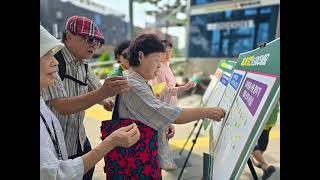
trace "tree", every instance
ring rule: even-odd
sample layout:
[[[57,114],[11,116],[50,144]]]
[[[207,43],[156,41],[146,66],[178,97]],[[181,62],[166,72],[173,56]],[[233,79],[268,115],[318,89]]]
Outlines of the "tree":
[[[177,14],[180,13],[186,14],[186,0],[176,0],[174,4],[173,5],[165,4],[162,6],[158,6],[158,4],[156,5],[157,9],[155,10],[150,11],[146,11],[146,14],[155,16],[156,17],[157,27],[166,27],[166,33],[168,27],[177,26],[183,26],[187,23],[186,19],[181,19],[177,18]],[[147,0],[141,0],[144,1],[149,1]]]
[[[159,5],[161,0],[129,0],[129,6],[130,32],[131,38],[133,38],[134,30],[133,25],[134,27],[133,18],[133,13],[132,15],[133,9],[133,2],[142,3],[148,3],[155,6],[157,8],[156,10],[146,11],[146,14],[152,16],[156,17],[157,26],[158,28],[162,27],[166,27],[166,38],[168,31],[168,27],[177,26],[185,26],[187,21],[185,20],[187,19],[181,19],[177,18],[177,14],[180,13],[186,14],[186,10],[187,0],[176,0],[173,5],[165,4],[161,6]]]
[[[99,62],[103,62],[107,61],[112,60],[112,59],[108,52],[107,51],[103,53],[99,56],[98,61]]]

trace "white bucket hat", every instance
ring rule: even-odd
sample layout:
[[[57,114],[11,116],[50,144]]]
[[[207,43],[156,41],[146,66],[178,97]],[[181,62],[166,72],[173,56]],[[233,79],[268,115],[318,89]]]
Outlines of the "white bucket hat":
[[[45,55],[48,51],[53,50],[53,54],[57,53],[60,49],[64,47],[65,46],[61,43],[53,36],[44,28],[40,25],[40,58]]]

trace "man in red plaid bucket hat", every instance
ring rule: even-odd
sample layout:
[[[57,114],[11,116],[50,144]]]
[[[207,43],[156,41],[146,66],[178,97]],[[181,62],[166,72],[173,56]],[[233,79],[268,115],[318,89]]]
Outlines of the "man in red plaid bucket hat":
[[[64,32],[63,39],[64,42],[69,39],[73,38],[69,36],[78,36],[80,40],[83,43],[78,44],[78,45],[82,51],[79,52],[79,47],[74,49],[78,51],[78,52],[74,52],[73,51],[74,55],[80,56],[76,58],[83,59],[87,59],[92,57],[96,49],[101,47],[105,42],[105,40],[102,34],[98,28],[94,23],[93,21],[85,17],[81,16],[73,16],[68,19],[68,20],[66,24],[66,31]],[[89,45],[87,49],[83,48],[82,48],[85,43]],[[73,43],[69,45],[77,45]]]
[[[95,75],[93,71],[85,60],[93,57],[94,52],[104,44],[105,40],[99,29],[92,20],[82,16],[71,16],[66,23],[66,29],[63,34],[62,41],[65,46],[55,56],[59,63],[59,75],[53,85],[43,90],[41,95],[47,104],[57,117],[62,127],[69,159],[73,159],[83,155],[91,150],[91,145],[86,135],[83,122],[84,118],[85,110],[96,104],[103,105],[106,110],[111,111],[114,104],[113,100],[107,98],[129,91],[129,85],[125,77],[116,77],[106,78],[102,86],[99,78]],[[83,180],[91,180],[94,172],[94,167],[83,176]]]
[[[88,37],[96,40],[102,44],[104,44],[105,41],[103,36],[96,25],[95,25],[93,21],[85,17],[79,16],[73,16],[69,18],[66,24],[66,29],[78,35],[80,35],[84,37]]]

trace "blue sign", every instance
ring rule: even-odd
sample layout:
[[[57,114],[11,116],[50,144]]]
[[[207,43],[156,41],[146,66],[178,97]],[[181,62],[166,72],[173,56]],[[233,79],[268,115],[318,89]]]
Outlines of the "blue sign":
[[[229,81],[229,77],[227,75],[223,74],[220,80],[220,82],[226,86],[227,86]]]
[[[236,91],[241,81],[242,77],[242,75],[241,74],[233,73],[230,83],[231,87],[232,86]]]

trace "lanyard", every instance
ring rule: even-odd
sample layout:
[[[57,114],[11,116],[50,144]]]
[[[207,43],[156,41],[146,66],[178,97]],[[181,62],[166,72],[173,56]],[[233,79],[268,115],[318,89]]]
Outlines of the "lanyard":
[[[58,156],[59,161],[60,160],[64,159],[62,157],[62,155],[59,144],[55,128],[52,120],[53,131],[54,129],[55,138],[53,138],[53,136],[47,123],[41,112],[40,111],[40,115],[45,125],[47,130],[54,145],[56,152]]]

